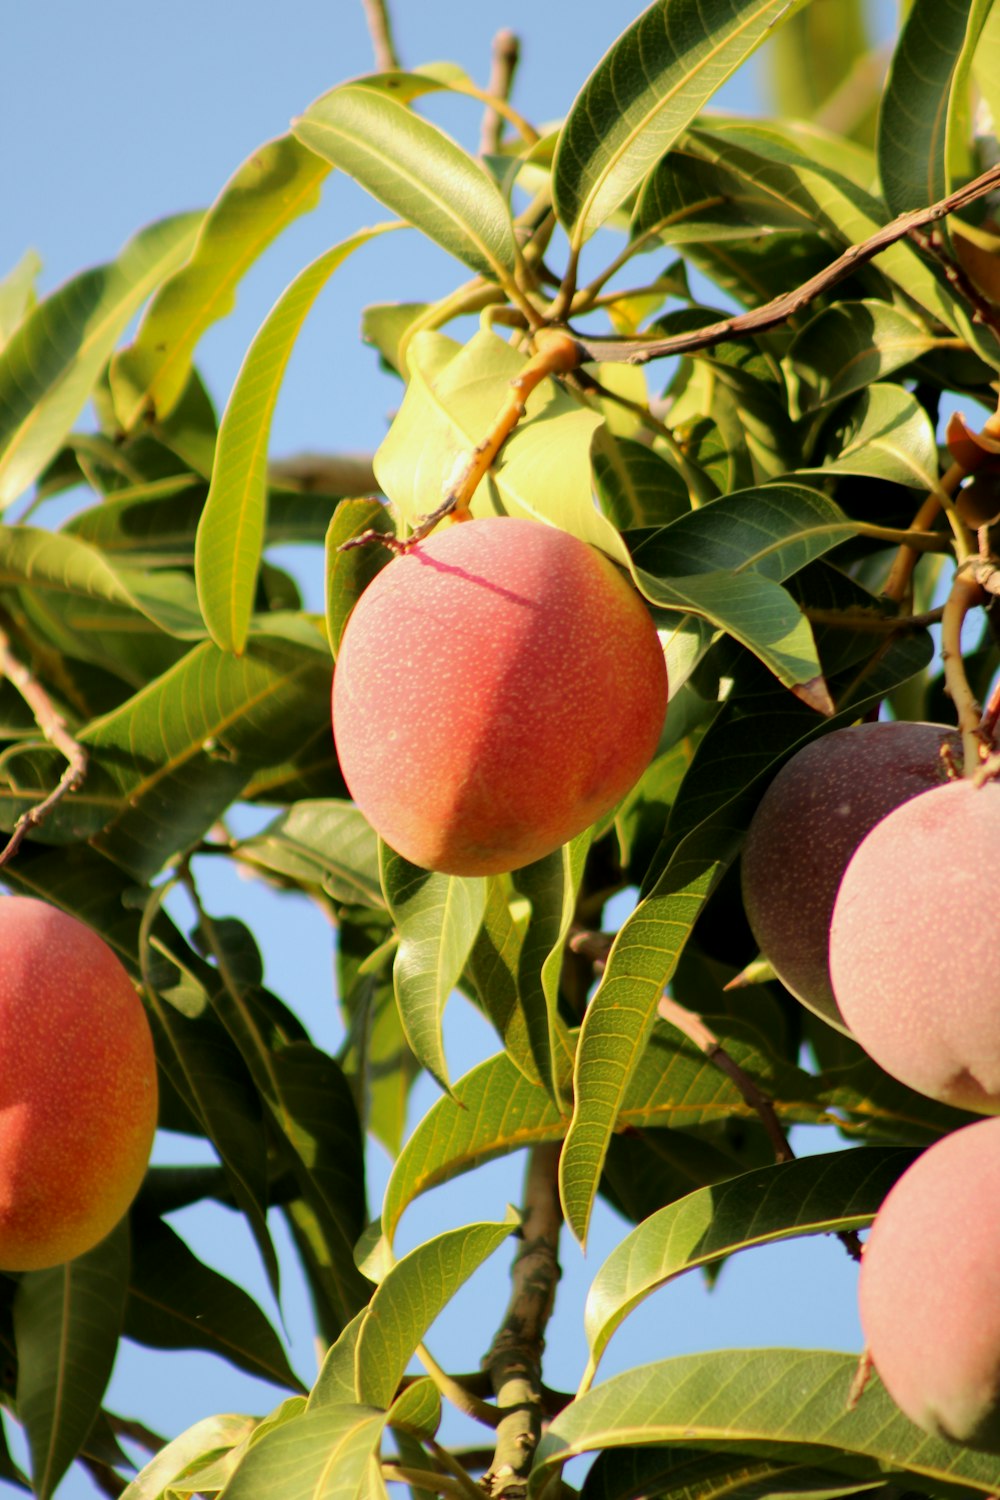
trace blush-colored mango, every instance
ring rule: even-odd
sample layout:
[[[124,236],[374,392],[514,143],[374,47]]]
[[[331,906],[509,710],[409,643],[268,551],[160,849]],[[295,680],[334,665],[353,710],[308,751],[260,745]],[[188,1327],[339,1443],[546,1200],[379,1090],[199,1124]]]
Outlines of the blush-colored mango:
[[[498,517],[467,521],[431,535],[383,567],[358,601],[345,630],[334,676],[333,726],[340,765],[353,799],[387,844],[417,866],[458,875],[482,875],[514,869],[547,855],[610,811],[639,779],[656,750],[667,705],[667,678],[662,650],[648,609],[626,575],[602,553],[560,529],[525,519]]]
[[[1000,1119],[989,1119],[961,1129],[935,1143],[904,1172],[880,1207],[863,1254],[859,1286],[859,1304],[863,1333],[875,1368],[894,1401],[912,1421],[928,1432],[993,1452],[1000,1452]]]
[[[152,1036],[143,1006],[124,967],[103,939],[82,922],[39,899],[0,895],[0,1270],[40,1270],[85,1253],[107,1235],[129,1208],[146,1171],[156,1125],[158,1093]]]

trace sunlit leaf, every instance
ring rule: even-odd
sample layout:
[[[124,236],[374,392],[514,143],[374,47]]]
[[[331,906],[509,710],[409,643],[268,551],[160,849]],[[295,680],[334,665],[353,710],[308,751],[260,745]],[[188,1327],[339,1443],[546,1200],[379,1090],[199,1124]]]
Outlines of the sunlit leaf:
[[[787,358],[807,385],[802,405],[808,411],[863,389],[909,363],[934,346],[935,340],[925,327],[901,309],[874,299],[841,303],[817,313],[794,339]]]
[[[269,1500],[354,1500],[384,1426],[386,1413],[361,1405],[331,1405],[309,1410],[267,1432],[251,1446],[225,1489],[227,1500],[257,1500],[265,1494]]]
[[[127,431],[145,414],[162,421],[173,411],[187,384],[193,351],[206,329],[233,309],[236,286],[263,251],[295,218],[315,207],[330,167],[288,135],[263,144],[235,172],[205,215],[188,263],[163,285],[145,313],[134,341],[113,360],[111,374],[117,417]]]
[[[575,247],[588,238],[628,196],[696,114],[777,23],[798,6],[791,0],[708,0],[657,0],[616,42],[591,75],[572,106],[562,131],[552,173],[557,212]]]
[[[195,551],[195,571],[202,612],[209,632],[221,649],[243,653],[252,616],[265,524],[267,490],[267,457],[271,423],[287,363],[304,320],[331,275],[353,251],[394,225],[388,224],[360,232],[321,256],[295,278],[264,321],[245,357],[220,425],[211,485],[198,527]]]
[[[935,488],[938,480],[938,457],[933,425],[924,407],[902,385],[880,382],[869,386],[859,394],[851,411],[851,421],[845,439],[817,473],[860,474],[925,490]]]
[[[252,867],[278,875],[300,887],[316,886],[338,902],[376,906],[383,905],[379,876],[377,840],[373,830],[355,806],[345,801],[301,799],[257,834],[234,844],[234,857]]]
[[[512,224],[502,197],[489,175],[442,131],[407,108],[374,80],[342,85],[317,100],[292,124],[295,135],[309,148],[356,179],[380,201],[476,271],[502,278],[514,269],[516,250]]]
[[[202,219],[198,213],[167,218],[144,229],[127,244],[116,261],[82,273],[37,305],[0,354],[0,506],[18,497],[56,453],[83,406],[120,333],[156,286],[187,257]]]

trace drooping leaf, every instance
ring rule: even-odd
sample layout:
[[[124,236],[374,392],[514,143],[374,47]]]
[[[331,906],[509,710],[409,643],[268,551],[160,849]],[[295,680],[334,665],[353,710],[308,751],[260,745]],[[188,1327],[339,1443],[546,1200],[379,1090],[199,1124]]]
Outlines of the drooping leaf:
[[[40,473],[59,448],[81,410],[122,329],[158,284],[187,258],[202,218],[196,213],[167,218],[144,229],[126,245],[117,260],[79,275],[37,305],[0,354],[0,506],[14,500]]]
[[[644,1442],[700,1443],[787,1462],[851,1459],[850,1478],[868,1476],[883,1483],[891,1476],[929,1481],[937,1494],[992,1494],[996,1481],[996,1458],[925,1434],[902,1415],[877,1381],[872,1380],[853,1410],[847,1400],[859,1358],[855,1355],[785,1349],[728,1350],[658,1361],[613,1377],[562,1410],[540,1443],[528,1493],[539,1497],[554,1468],[578,1453],[633,1444],[640,1433]]]
[[[469,1277],[511,1234],[517,1223],[516,1214],[504,1222],[471,1224],[436,1236],[416,1248],[393,1266],[374,1292],[360,1331],[356,1351],[356,1369],[359,1395],[373,1405],[388,1407],[396,1397],[399,1384],[412,1355],[437,1316]]]
[[[384,504],[374,499],[348,499],[342,501],[330,522],[325,541],[326,617],[331,650],[335,660],[350,613],[365,587],[391,558],[391,551],[377,543],[340,550],[345,542],[369,530],[389,535],[393,530],[390,516]]]
[[[92,1250],[60,1266],[23,1273],[14,1302],[14,1326],[18,1362],[17,1409],[29,1437],[34,1493],[47,1500],[81,1447],[97,1415],[114,1360],[121,1326],[128,1278],[129,1238],[127,1222],[123,1222]]]
[[[693,1193],[648,1218],[620,1242],[599,1269],[588,1292],[584,1318],[590,1352],[587,1383],[615,1329],[645,1297],[677,1275],[750,1246],[801,1235],[838,1232],[867,1227],[892,1184],[913,1159],[913,1151],[871,1149],[814,1156],[747,1173]]]
[[[513,229],[504,200],[490,176],[447,135],[394,97],[374,79],[339,86],[313,103],[293,124],[294,135],[314,152],[352,176],[376,198],[475,271],[503,279],[514,269],[516,250]]]
[[[236,286],[261,253],[295,218],[315,207],[330,167],[288,135],[263,144],[239,167],[205,215],[188,263],[162,286],[144,316],[133,342],[113,358],[111,376],[116,413],[123,428],[130,430],[143,415],[164,421],[175,408],[187,384],[193,351],[207,327],[230,312],[234,304]]]
[[[334,799],[301,799],[259,833],[233,844],[234,857],[252,867],[282,877],[299,887],[316,887],[338,902],[377,907],[384,905],[379,878],[377,838],[369,824],[353,803]]]
[[[305,318],[331,275],[353,251],[396,224],[385,224],[360,232],[320,256],[291,282],[263,323],[245,356],[220,426],[210,489],[198,526],[195,550],[195,572],[201,609],[210,634],[221,649],[243,653],[250,625],[264,535],[267,492],[267,456],[271,423],[287,363]]]
[[[201,1349],[214,1353],[250,1374],[280,1386],[302,1391],[304,1387],[292,1370],[280,1341],[258,1306],[243,1289],[199,1261],[183,1241],[166,1223],[138,1216],[135,1222],[132,1260],[124,1318],[124,1336],[156,1349]]]
[[[383,893],[400,936],[393,971],[398,1007],[407,1039],[416,1057],[445,1089],[449,1084],[441,1030],[444,1007],[461,976],[483,918],[486,898],[486,881],[481,877],[461,877],[432,873],[412,865],[380,842],[380,863]]]
[[[574,246],[579,246],[617,209],[726,79],[760,45],[774,25],[799,6],[791,0],[712,0],[704,5],[695,0],[656,0],[615,43],[579,92],[563,127],[552,171],[556,211]]]

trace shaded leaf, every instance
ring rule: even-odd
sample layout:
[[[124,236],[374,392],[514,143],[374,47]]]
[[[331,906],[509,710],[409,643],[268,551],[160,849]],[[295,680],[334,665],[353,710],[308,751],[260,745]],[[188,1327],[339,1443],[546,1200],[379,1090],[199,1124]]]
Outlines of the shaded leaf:
[[[13,1311],[18,1363],[17,1410],[29,1438],[34,1493],[47,1500],[83,1444],[98,1413],[116,1353],[128,1281],[129,1241],[127,1222],[123,1221],[95,1248],[73,1260],[50,1269],[26,1272],[21,1276]]]
[[[911,393],[897,384],[875,383],[859,394],[851,413],[851,422],[845,439],[820,469],[804,472],[861,474],[925,490],[934,488],[938,480],[938,457],[933,425],[926,411]]]
[[[146,312],[133,342],[114,357],[110,373],[117,417],[127,431],[144,415],[162,421],[174,410],[187,384],[193,352],[204,331],[233,309],[237,284],[262,252],[295,218],[315,207],[329,167],[289,135],[263,144],[239,167],[205,215],[188,263],[161,287]]]
[[[903,310],[875,299],[841,303],[818,312],[794,339],[787,358],[806,385],[802,407],[806,411],[840,399],[881,380],[935,346],[935,340],[925,327]]]
[[[185,214],[157,222],[141,231],[124,248],[117,260],[79,275],[37,305],[0,354],[0,504],[10,503],[34,480],[58,450],[80,412],[121,331],[158,283],[187,257],[201,221],[201,214]]]
[[[729,1451],[705,1452],[672,1445],[665,1447],[609,1449],[598,1455],[583,1484],[580,1500],[634,1500],[655,1492],[658,1500],[717,1500],[737,1493],[741,1500],[775,1500],[783,1494],[798,1500],[808,1496],[816,1500],[825,1500],[882,1485],[874,1479],[851,1481],[846,1473],[832,1468],[827,1471],[810,1462],[789,1463],[776,1459],[757,1459]]]
[[[347,499],[340,503],[330,523],[325,540],[326,619],[331,649],[335,660],[349,616],[361,594],[377,573],[390,561],[392,554],[389,549],[376,544],[340,550],[344,542],[369,530],[394,535],[391,518],[384,504],[374,499]]]
[[[386,224],[360,232],[319,257],[289,284],[259,329],[245,357],[220,424],[210,488],[198,526],[195,550],[195,574],[202,613],[209,633],[221,649],[243,653],[249,631],[265,529],[265,508],[268,490],[267,457],[271,423],[287,363],[305,318],[331,275],[353,251],[396,224]]]
[[[233,857],[254,868],[277,875],[297,887],[316,887],[338,902],[376,907],[384,905],[379,878],[377,837],[354,804],[336,799],[301,799],[257,834],[233,844]]]
[[[413,112],[384,89],[377,78],[340,86],[315,101],[293,124],[294,134],[309,148],[350,175],[389,208],[477,272],[503,279],[515,266],[516,250],[511,220],[501,194],[488,174],[442,131]]]

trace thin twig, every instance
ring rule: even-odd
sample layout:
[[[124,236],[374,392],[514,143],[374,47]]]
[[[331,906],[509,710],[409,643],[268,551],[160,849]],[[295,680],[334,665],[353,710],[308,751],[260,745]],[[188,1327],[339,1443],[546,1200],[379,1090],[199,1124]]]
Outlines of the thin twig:
[[[498,1415],[496,1407],[483,1399],[459,1380],[451,1376],[439,1365],[424,1344],[417,1347],[417,1356],[440,1393],[460,1411],[487,1426],[493,1428],[497,1427]]]
[[[803,606],[803,613],[811,623],[829,627],[849,629],[876,634],[892,635],[929,626],[940,622],[944,607],[939,607],[917,614],[901,616],[879,615],[864,607],[840,610]]]
[[[398,71],[401,66],[395,46],[387,0],[361,0],[372,44],[376,67],[381,72]]]
[[[658,1014],[690,1040],[709,1060],[733,1082],[745,1103],[757,1113],[774,1148],[776,1161],[781,1162],[794,1160],[794,1154],[772,1104],[762,1093],[747,1073],[729,1056],[716,1036],[699,1017],[664,994],[659,1000]]]
[[[541,1365],[545,1330],[551,1313],[559,1274],[558,1243],[562,1219],[558,1191],[558,1166],[561,1143],[546,1143],[530,1150],[526,1178],[522,1245],[511,1270],[512,1291],[506,1314],[484,1361],[495,1393],[500,1417],[493,1460],[481,1483],[490,1500],[519,1500],[527,1494],[528,1478],[542,1430],[543,1404]]]
[[[818,297],[897,241],[984,196],[1000,185],[1000,168],[999,164],[934,204],[899,216],[866,240],[847,248],[835,261],[797,288],[774,299],[761,307],[698,329],[663,339],[625,340],[575,335],[587,359],[642,364],[654,359],[695,352],[746,334],[763,332],[784,323]]]
[[[57,711],[47,693],[29,670],[16,656],[7,633],[0,628],[0,678],[6,677],[29,707],[42,734],[67,761],[67,767],[53,791],[19,817],[7,844],[0,852],[0,868],[9,863],[31,829],[39,827],[57,804],[81,786],[87,773],[88,753],[70,734],[66,721]]]
[[[382,1463],[381,1470],[382,1476],[386,1481],[407,1484],[410,1488],[444,1496],[459,1497],[468,1497],[470,1492],[461,1482],[450,1476],[430,1471],[416,1469],[390,1461]]]
[[[963,300],[972,308],[973,321],[987,327],[1000,339],[1000,312],[979,290],[959,262],[950,255],[940,231],[936,229],[926,233],[916,227],[909,235],[919,247],[938,261],[949,283]]]
[[[502,29],[493,37],[491,57],[491,69],[487,90],[493,101],[505,101],[509,99],[520,54],[520,46],[518,36],[511,29]],[[486,108],[482,122],[479,149],[479,155],[484,156],[497,154],[500,150],[503,124],[503,116],[492,101]]]

